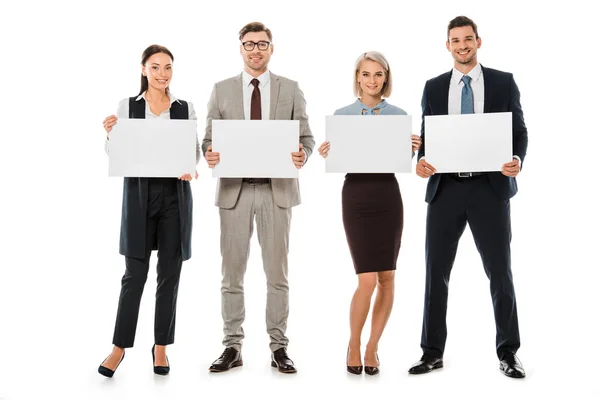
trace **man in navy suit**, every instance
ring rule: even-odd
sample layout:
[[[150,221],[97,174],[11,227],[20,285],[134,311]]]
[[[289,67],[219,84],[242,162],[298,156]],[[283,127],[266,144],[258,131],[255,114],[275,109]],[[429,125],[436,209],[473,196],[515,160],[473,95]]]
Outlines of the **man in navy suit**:
[[[426,201],[428,205],[426,227],[426,284],[421,346],[423,353],[422,359],[409,369],[409,374],[421,374],[443,367],[443,356],[447,334],[446,319],[448,284],[460,237],[468,222],[489,280],[496,325],[496,349],[500,362],[500,370],[509,377],[524,378],[526,373],[516,355],[520,342],[516,302],[511,270],[510,245],[511,236],[510,217],[510,200],[517,192],[516,177],[520,171],[526,154],[528,139],[520,101],[520,94],[512,74],[483,67],[477,60],[477,50],[481,45],[476,24],[468,17],[460,16],[449,22],[446,47],[454,59],[454,69],[426,82],[422,98],[422,145],[419,151],[416,172],[421,178],[428,178]],[[473,113],[512,112],[513,158],[503,165],[500,172],[436,173],[435,167],[426,161],[424,116]]]

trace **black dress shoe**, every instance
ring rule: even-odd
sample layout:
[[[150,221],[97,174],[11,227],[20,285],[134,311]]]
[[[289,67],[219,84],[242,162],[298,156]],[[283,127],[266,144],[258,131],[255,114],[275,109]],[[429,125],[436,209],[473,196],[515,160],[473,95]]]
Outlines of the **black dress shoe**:
[[[378,366],[367,366],[365,365],[364,369],[366,374],[369,375],[375,375],[379,373],[380,372]],[[377,353],[376,356],[378,364],[379,364],[379,360],[378,355]]]
[[[524,378],[526,375],[525,371],[520,362],[514,353],[507,353],[501,357],[500,362],[500,370],[507,376],[513,378]]]
[[[272,358],[271,365],[272,367],[277,368],[279,372],[286,373],[296,373],[297,371],[292,360],[288,357],[287,352],[285,348],[281,348],[272,353],[271,360]]]
[[[155,349],[155,345],[153,345],[152,350],[153,367],[155,375],[156,374],[163,375],[167,375],[170,371],[170,367],[169,365],[165,366],[156,366],[154,365],[155,359],[154,351]],[[169,364],[168,357],[166,357],[167,359],[167,364]]]
[[[102,375],[109,378],[112,378],[116,370],[117,369],[124,358],[125,356],[125,352],[123,352],[123,354],[119,363],[115,369],[115,370],[112,370],[108,368],[101,365],[98,368],[98,372]],[[104,363],[105,359],[102,363]]]
[[[348,358],[350,349],[348,347],[346,363],[348,372],[357,375],[361,375],[362,373],[363,367],[362,365],[356,366],[352,366],[348,365]]]
[[[210,366],[209,371],[214,372],[222,372],[230,370],[232,368],[242,366],[243,362],[241,352],[237,350],[232,347],[227,347],[218,359],[214,361],[212,365]]]
[[[419,362],[415,363],[409,370],[409,374],[420,374],[427,373],[432,371],[443,367],[443,359],[435,357],[430,355],[424,354],[421,358]]]

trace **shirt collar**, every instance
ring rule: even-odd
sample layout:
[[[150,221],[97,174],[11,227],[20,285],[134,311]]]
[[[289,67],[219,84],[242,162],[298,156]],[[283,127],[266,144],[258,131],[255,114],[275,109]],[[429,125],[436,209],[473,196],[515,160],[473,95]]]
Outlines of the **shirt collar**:
[[[169,92],[170,104],[172,105],[176,100],[180,105],[181,103],[179,99],[178,99],[173,95],[172,95],[170,91]],[[146,102],[146,91],[145,91],[137,97],[135,101],[138,101],[143,98]]]
[[[270,78],[270,74],[269,69],[255,79],[259,79],[259,87],[265,87],[265,85],[269,82]],[[250,86],[251,84],[251,80],[255,78],[254,77],[244,70],[242,73],[243,82],[245,86]]]
[[[369,107],[364,104],[359,100],[361,99],[357,99],[355,103],[356,104],[362,109],[363,109],[367,110],[367,114],[375,114],[374,110],[377,109],[381,109],[387,106],[388,103],[387,103],[385,99],[384,99],[378,104],[372,108]]]
[[[481,79],[482,75],[482,71],[481,64],[477,63],[475,67],[471,69],[467,75],[471,77],[472,84],[477,82]],[[458,85],[461,83],[463,75],[465,75],[454,67],[452,71],[452,76],[451,80],[453,85]]]

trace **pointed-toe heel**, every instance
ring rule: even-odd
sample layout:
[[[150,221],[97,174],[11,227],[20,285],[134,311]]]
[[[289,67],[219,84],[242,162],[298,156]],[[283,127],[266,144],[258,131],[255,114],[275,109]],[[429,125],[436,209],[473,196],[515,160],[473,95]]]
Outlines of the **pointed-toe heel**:
[[[165,375],[169,374],[170,370],[170,366],[156,366],[154,365],[155,361],[154,351],[155,349],[155,345],[153,345],[152,349],[153,369],[155,374],[161,375]],[[166,357],[167,361],[169,364],[168,357]]]
[[[361,375],[363,370],[363,366],[362,365],[356,366],[352,366],[348,365],[349,348],[348,347],[347,353],[346,366],[349,373],[357,375]]]
[[[374,367],[366,366],[364,368],[366,374],[369,375],[375,375],[379,373],[380,372],[378,367]]]
[[[99,373],[104,376],[110,378],[112,378],[117,369],[123,360],[125,356],[125,352],[124,352],[121,358],[121,359],[115,368],[115,370],[112,370],[106,367],[102,366],[102,363],[104,363],[108,357],[104,360],[98,368],[98,373]]]
[[[366,374],[369,375],[377,375],[380,371],[378,366],[372,367],[374,366],[367,366],[365,365],[364,369]],[[376,357],[379,364],[379,358],[377,354],[376,353]]]
[[[361,375],[362,374],[363,366],[351,366],[347,365],[347,371],[352,374],[359,375]]]

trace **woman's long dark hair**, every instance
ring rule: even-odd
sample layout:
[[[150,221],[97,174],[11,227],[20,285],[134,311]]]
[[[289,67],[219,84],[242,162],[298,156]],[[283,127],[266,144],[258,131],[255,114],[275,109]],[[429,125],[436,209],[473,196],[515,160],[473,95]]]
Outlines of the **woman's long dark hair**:
[[[144,65],[151,56],[158,53],[162,53],[167,54],[171,59],[173,63],[174,59],[172,54],[166,47],[154,44],[145,49],[142,55],[141,65]],[[142,74],[141,77],[141,87],[139,95],[146,91],[148,88],[148,81],[147,77]],[[166,90],[166,94],[169,95],[169,89],[167,86]]]

